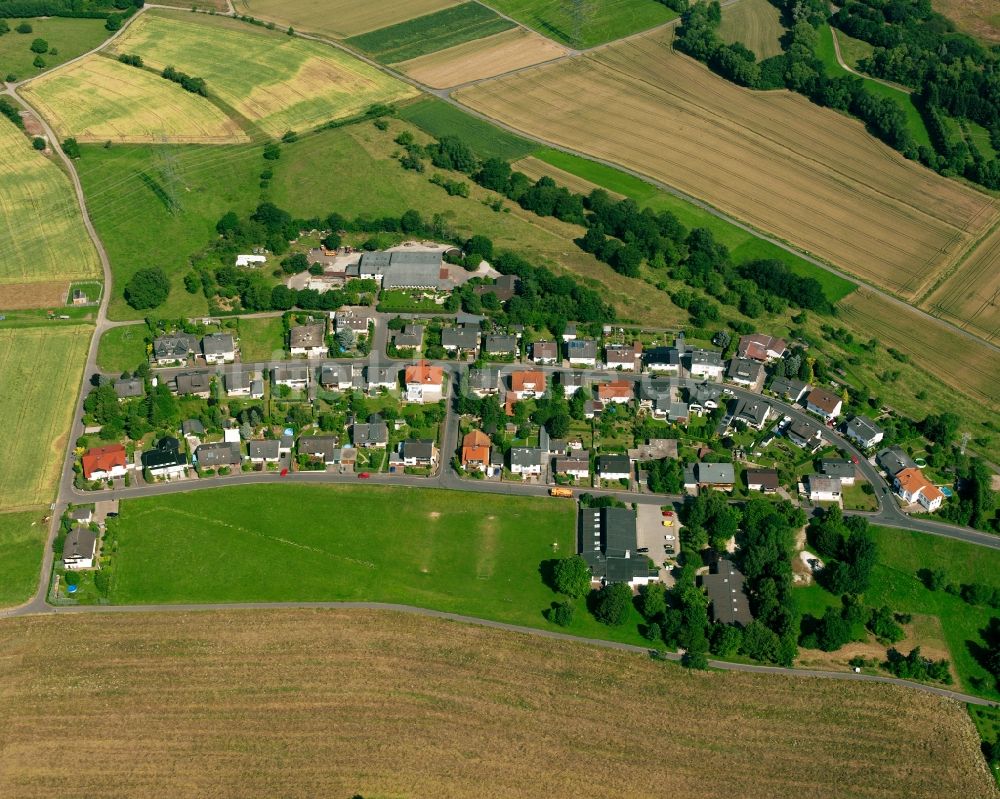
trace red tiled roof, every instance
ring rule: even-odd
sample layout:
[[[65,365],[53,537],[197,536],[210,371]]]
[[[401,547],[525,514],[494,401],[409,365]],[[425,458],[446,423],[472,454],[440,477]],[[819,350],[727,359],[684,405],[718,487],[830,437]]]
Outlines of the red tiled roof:
[[[544,373],[539,371],[518,371],[511,374],[511,381],[512,391],[517,392],[523,392],[528,386],[536,391],[544,390],[546,383],[546,379]]]
[[[443,369],[439,367],[429,365],[426,361],[420,361],[419,364],[408,366],[405,371],[405,381],[407,385],[413,384],[430,385],[440,385],[443,378]]]
[[[114,444],[90,449],[82,456],[82,461],[84,477],[89,479],[94,472],[107,472],[116,466],[125,467],[127,463],[126,449],[121,444]]]

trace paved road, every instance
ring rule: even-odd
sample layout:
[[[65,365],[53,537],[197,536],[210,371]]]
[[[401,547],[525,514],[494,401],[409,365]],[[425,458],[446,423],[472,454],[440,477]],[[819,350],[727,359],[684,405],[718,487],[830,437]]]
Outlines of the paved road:
[[[451,621],[548,639],[655,657],[674,662],[681,661],[681,654],[660,652],[652,649],[619,642],[575,636],[551,630],[528,627],[491,620],[400,604],[368,602],[314,602],[181,604],[145,606],[80,606],[47,608],[42,614],[68,615],[97,613],[106,614],[130,613],[191,612],[255,610],[308,609],[391,611]],[[909,681],[887,676],[757,665],[710,660],[710,667],[727,671],[847,681],[883,683],[932,694],[964,703],[995,707],[998,703],[945,688]],[[0,612],[0,617],[35,615],[40,613],[21,609],[13,612]]]

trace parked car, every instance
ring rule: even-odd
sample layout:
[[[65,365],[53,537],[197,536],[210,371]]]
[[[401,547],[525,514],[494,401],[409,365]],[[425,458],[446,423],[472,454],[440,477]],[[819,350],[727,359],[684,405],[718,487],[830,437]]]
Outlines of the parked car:
[[[643,547],[636,549],[637,553],[647,553],[649,552],[649,548],[647,547]]]
[[[368,479],[371,477],[370,473],[366,472],[361,472],[363,473],[359,473],[358,478],[361,479]]]
[[[855,455],[851,455],[851,457],[852,463],[857,464],[859,463],[859,458]]]
[[[288,474],[288,470],[289,469],[285,468],[281,470],[280,475],[282,477],[286,477]]]
[[[675,540],[675,537],[671,535],[666,535],[664,540],[671,541]]]
[[[673,521],[669,519],[666,519],[662,521],[662,525],[665,527],[672,527],[673,525]]]
[[[670,518],[674,517],[674,511],[670,510],[665,510],[663,511],[662,512],[662,516]]]

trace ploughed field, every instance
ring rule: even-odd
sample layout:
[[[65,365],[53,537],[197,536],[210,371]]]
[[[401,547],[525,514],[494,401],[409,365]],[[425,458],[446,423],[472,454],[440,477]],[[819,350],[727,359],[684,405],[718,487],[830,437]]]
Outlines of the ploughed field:
[[[602,48],[592,54],[477,85],[455,93],[461,102],[520,130],[642,172],[707,201],[726,212],[909,300],[918,296],[993,224],[998,215],[997,201],[915,165],[869,136],[860,123],[786,92],[753,93],[725,81],[691,59],[672,52],[663,32]]]
[[[971,721],[960,704],[895,686],[716,672],[692,673],[636,655],[386,611],[287,610],[97,614],[0,619],[0,672],[5,700],[0,706],[0,787],[6,799],[60,795],[131,797],[165,793],[175,797],[322,796],[477,797],[579,797],[595,790],[606,796],[697,796],[703,799],[884,796],[977,798],[997,796]],[[66,757],[67,731],[73,729],[73,757]]]

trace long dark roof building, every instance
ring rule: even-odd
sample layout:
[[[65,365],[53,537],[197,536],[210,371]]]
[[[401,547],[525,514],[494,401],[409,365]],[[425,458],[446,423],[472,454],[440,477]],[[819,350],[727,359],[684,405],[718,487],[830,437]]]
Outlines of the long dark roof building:
[[[744,576],[729,560],[719,560],[713,572],[702,577],[702,583],[711,601],[714,620],[727,624],[735,623],[746,626],[753,620],[747,596],[744,591]]]
[[[636,518],[633,511],[622,508],[582,508],[579,515],[578,544],[581,555],[591,569],[594,578],[611,583],[616,582],[632,583],[638,578],[647,578],[649,573],[647,557],[637,553],[637,535]]]

